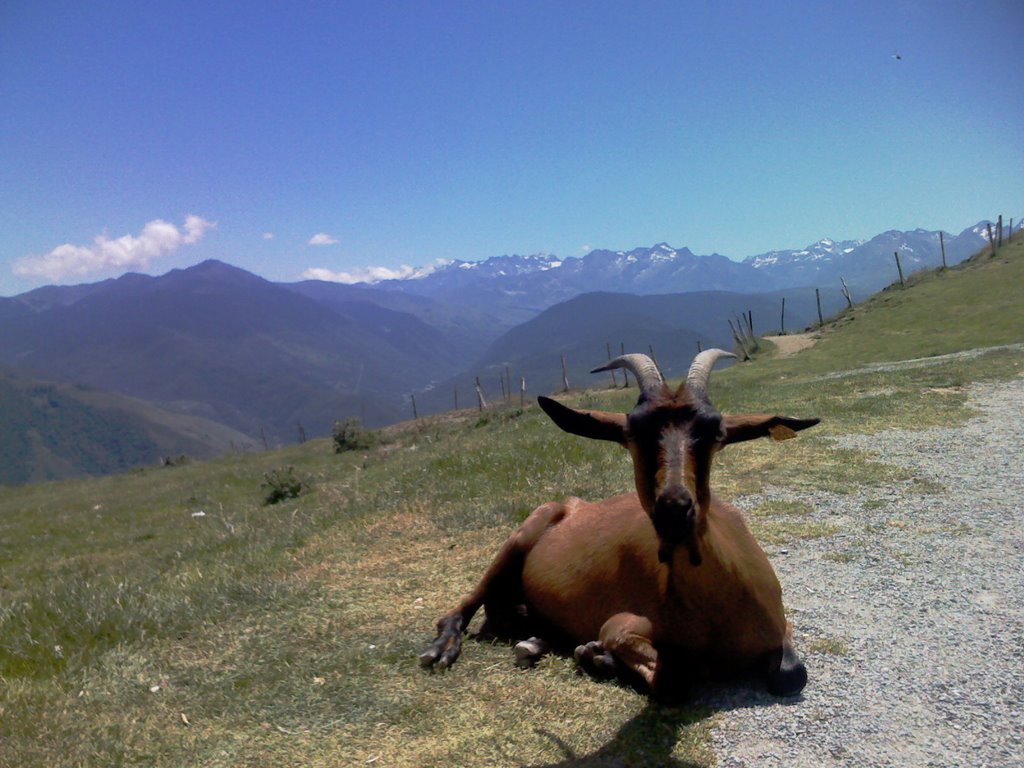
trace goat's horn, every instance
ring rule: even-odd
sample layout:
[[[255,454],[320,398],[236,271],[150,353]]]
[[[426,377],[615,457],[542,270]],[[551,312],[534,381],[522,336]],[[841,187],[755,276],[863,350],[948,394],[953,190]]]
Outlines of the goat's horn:
[[[713,367],[720,358],[736,358],[735,354],[716,348],[702,351],[696,356],[691,365],[686,380],[686,388],[696,397],[700,399],[706,399],[708,382]]]
[[[664,387],[662,376],[653,360],[645,354],[631,353],[614,358],[605,365],[594,369],[590,373],[596,373],[619,368],[624,368],[633,373],[637,380],[640,388],[642,397],[649,399],[654,395],[662,391]]]

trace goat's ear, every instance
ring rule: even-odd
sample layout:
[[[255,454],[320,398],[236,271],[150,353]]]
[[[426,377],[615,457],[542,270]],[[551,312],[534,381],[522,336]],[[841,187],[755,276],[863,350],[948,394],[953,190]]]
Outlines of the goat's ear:
[[[774,440],[783,440],[795,437],[796,432],[809,428],[819,423],[820,419],[797,419],[767,414],[737,414],[733,415],[723,415],[723,425],[726,434],[722,446],[763,437],[770,437]]]
[[[550,398],[540,396],[537,401],[546,414],[563,430],[570,433],[589,438],[616,442],[621,444],[625,442],[626,415],[602,411],[572,409]]]

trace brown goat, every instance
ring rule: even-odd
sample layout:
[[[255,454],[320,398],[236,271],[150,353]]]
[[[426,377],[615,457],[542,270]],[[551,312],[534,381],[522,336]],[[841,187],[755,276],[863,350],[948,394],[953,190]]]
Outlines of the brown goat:
[[[636,375],[641,391],[637,406],[628,414],[572,409],[546,397],[538,398],[542,408],[560,428],[576,435],[615,442],[627,447],[633,460],[636,492],[593,503],[574,498],[539,506],[505,543],[475,589],[437,623],[438,636],[420,657],[423,666],[443,670],[455,662],[461,651],[462,635],[476,611],[484,605],[489,629],[514,638],[528,638],[515,647],[522,664],[532,664],[552,643],[575,647],[578,664],[593,675],[630,677],[651,693],[671,696],[686,679],[762,669],[772,694],[793,696],[803,689],[808,673],[794,650],[781,598],[781,588],[768,559],[747,528],[740,511],[712,494],[708,482],[714,454],[727,445],[766,436],[782,440],[819,422],[763,414],[721,415],[710,403],[706,390],[711,368],[719,358],[733,356],[719,349],[699,353],[686,379],[674,392],[666,386],[654,363],[644,355],[625,355],[594,371],[625,367]]]

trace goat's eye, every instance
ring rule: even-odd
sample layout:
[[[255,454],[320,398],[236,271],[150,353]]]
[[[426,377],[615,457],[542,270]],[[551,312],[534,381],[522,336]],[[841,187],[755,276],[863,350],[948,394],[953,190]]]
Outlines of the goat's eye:
[[[703,446],[705,446],[719,442],[724,439],[724,430],[721,418],[717,413],[713,414],[700,414],[694,422],[693,429],[695,442]]]

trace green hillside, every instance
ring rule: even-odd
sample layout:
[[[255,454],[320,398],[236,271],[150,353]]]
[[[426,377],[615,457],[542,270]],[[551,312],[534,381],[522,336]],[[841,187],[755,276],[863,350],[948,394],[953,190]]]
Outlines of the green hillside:
[[[0,506],[0,765],[303,765],[714,765],[708,739],[715,717],[705,711],[657,706],[628,689],[576,675],[571,660],[551,656],[529,673],[516,670],[506,644],[468,641],[458,664],[444,676],[421,671],[415,657],[432,635],[433,622],[472,586],[504,538],[536,504],[571,494],[597,498],[632,488],[631,463],[617,448],[560,433],[535,407],[520,410],[468,411],[393,428],[375,449],[335,454],[326,439],[270,453],[241,455],[102,478],[3,490]],[[1024,342],[1024,307],[1018,293],[1024,271],[1024,243],[1018,241],[998,253],[884,292],[824,329],[816,346],[790,358],[762,356],[715,374],[710,395],[722,410],[768,410],[824,418],[821,426],[787,442],[738,445],[721,455],[712,484],[726,498],[765,487],[825,487],[840,492],[907,479],[906,471],[826,442],[829,434],[954,422],[968,418],[963,383],[1021,375],[1024,351],[1017,347],[966,357],[936,357],[928,364],[875,369],[872,364]],[[768,505],[745,510],[758,537],[781,543],[830,535]],[[266,506],[265,473],[289,467],[309,488],[296,499]],[[593,390],[564,398],[592,407],[628,409],[636,392]],[[808,667],[830,644],[824,636],[808,652]]]
[[[0,485],[12,485],[118,472],[134,467],[158,464],[165,457],[207,458],[233,450],[248,450],[256,447],[251,438],[221,424],[197,417],[171,413],[139,400],[88,387],[35,380],[10,370],[0,369],[0,432],[4,437],[0,442]]]

